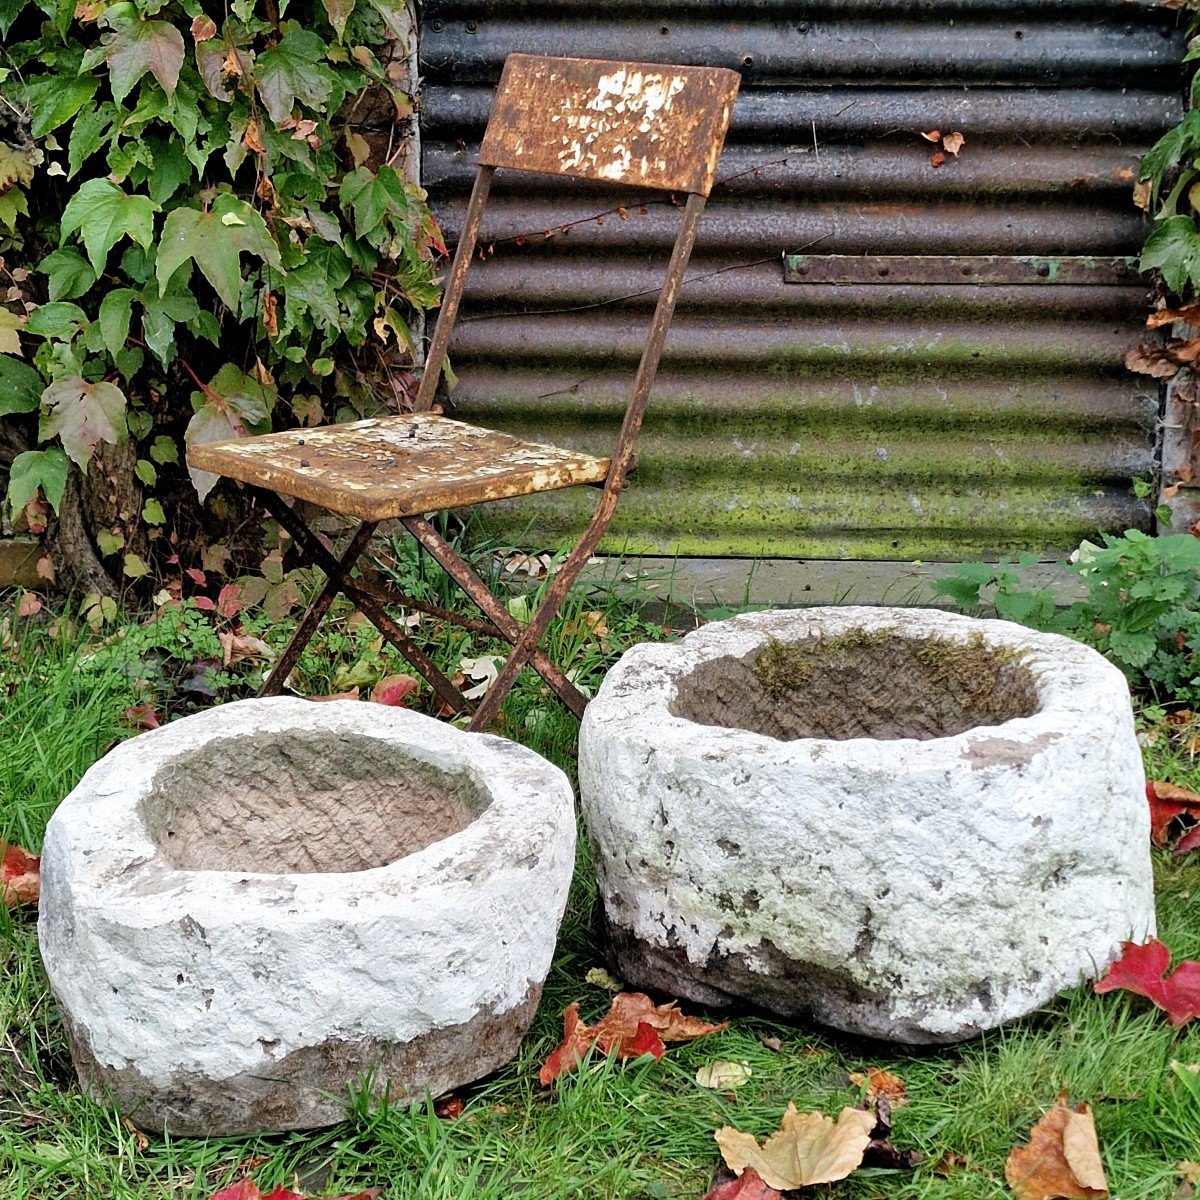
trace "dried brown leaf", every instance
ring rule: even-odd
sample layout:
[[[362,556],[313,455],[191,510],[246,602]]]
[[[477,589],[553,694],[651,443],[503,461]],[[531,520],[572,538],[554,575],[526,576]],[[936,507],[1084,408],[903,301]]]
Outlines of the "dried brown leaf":
[[[854,1085],[866,1088],[866,1100],[873,1102],[880,1096],[885,1097],[893,1108],[907,1104],[906,1086],[903,1079],[897,1075],[878,1068],[869,1068],[865,1073],[850,1073],[849,1078]]]
[[[753,1168],[768,1186],[784,1191],[847,1178],[861,1163],[876,1123],[875,1113],[844,1107],[835,1122],[820,1112],[799,1113],[790,1102],[778,1129],[761,1146],[753,1135],[725,1126],[714,1134],[726,1164],[739,1175],[748,1168]]]
[[[1086,1104],[1073,1108],[1066,1105],[1061,1095],[1056,1104],[1032,1128],[1029,1142],[1013,1149],[1005,1165],[1005,1177],[1019,1200],[1073,1200],[1077,1198],[1104,1197],[1108,1192],[1091,1110]]]

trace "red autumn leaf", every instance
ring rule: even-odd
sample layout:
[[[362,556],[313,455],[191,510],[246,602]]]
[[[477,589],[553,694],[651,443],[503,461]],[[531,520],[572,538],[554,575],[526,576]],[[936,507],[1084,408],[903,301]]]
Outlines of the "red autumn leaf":
[[[753,1167],[747,1167],[740,1177],[723,1178],[716,1181],[703,1200],[777,1200],[782,1200],[783,1194],[767,1185],[761,1178]]]
[[[269,1193],[262,1193],[252,1179],[243,1179],[213,1194],[209,1200],[308,1200],[301,1194],[278,1186]],[[330,1200],[378,1200],[382,1193],[382,1188],[377,1187],[350,1194],[330,1198]]]
[[[1142,945],[1123,943],[1123,955],[1093,987],[1098,994],[1123,989],[1146,997],[1167,1014],[1171,1026],[1179,1027],[1200,1015],[1200,961],[1181,962],[1170,975],[1166,975],[1170,960],[1170,950],[1156,938]]]
[[[243,608],[243,602],[241,598],[242,587],[238,584],[231,583],[223,585],[218,595],[216,606],[217,615],[231,620]]]
[[[946,152],[938,151],[931,156],[930,164],[934,169],[941,167],[947,160]]]
[[[419,683],[417,679],[407,674],[394,674],[382,678],[371,691],[370,701],[388,706],[405,707],[406,698],[419,690]]]
[[[156,729],[161,726],[161,720],[152,704],[142,704],[128,707],[123,713],[123,717],[130,726],[139,731],[146,731]]]
[[[1200,794],[1164,781],[1147,781],[1146,793],[1151,812],[1151,838],[1154,845],[1164,849],[1169,843],[1169,830],[1173,821],[1181,817],[1192,817],[1200,819]]]
[[[941,140],[942,135],[940,130],[935,129],[929,131],[921,132],[920,136],[926,140],[935,144]]]
[[[201,570],[196,568],[186,568],[184,573],[199,587],[205,587],[207,584],[206,574]]]
[[[32,854],[19,845],[0,841],[0,887],[5,905],[10,908],[20,904],[37,905],[40,892],[40,857]]]
[[[192,599],[195,608],[201,611],[211,611],[215,610],[216,606],[215,602],[210,598],[203,596],[197,596]]]
[[[465,1106],[461,1098],[452,1094],[436,1102],[434,1108],[435,1115],[441,1119],[455,1119],[463,1113]]]
[[[713,1024],[682,1014],[674,1004],[656,1005],[642,993],[621,993],[614,997],[610,1011],[594,1026],[588,1026],[579,1019],[577,1002],[572,1004],[564,1011],[564,1035],[561,1043],[549,1057],[539,1073],[539,1081],[546,1086],[561,1074],[574,1068],[594,1044],[605,1054],[632,1059],[650,1052],[657,1060],[664,1054],[665,1043],[695,1039],[727,1028],[728,1022]]]
[[[1177,842],[1173,851],[1175,858],[1200,848],[1200,825],[1197,825]]]

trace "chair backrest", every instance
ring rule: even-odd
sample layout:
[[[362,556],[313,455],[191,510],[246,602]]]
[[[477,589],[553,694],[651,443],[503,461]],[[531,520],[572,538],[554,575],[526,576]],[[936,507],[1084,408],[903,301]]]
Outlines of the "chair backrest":
[[[738,73],[724,69],[617,62],[511,54],[506,60],[478,160],[485,165],[690,193],[708,196],[739,83]]]
[[[422,412],[432,407],[495,168],[584,178],[598,182],[687,193],[687,202],[626,411],[606,490],[616,492],[633,462],[633,449],[705,202],[711,188],[740,81],[738,73],[725,69],[548,57],[514,54],[507,57],[479,155],[479,166],[414,408]]]

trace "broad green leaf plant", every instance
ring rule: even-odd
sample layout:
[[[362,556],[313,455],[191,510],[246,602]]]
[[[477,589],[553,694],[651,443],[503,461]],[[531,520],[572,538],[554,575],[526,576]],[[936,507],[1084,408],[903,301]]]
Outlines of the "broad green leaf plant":
[[[1200,290],[1200,149],[1200,73],[1193,73],[1189,90],[1191,108],[1181,123],[1170,130],[1141,158],[1134,198],[1154,218],[1154,227],[1146,243],[1141,262],[1142,270],[1159,270],[1169,290],[1181,298],[1194,299]],[[1200,0],[1186,0],[1188,45],[1185,63],[1200,61]],[[1167,6],[1180,7],[1177,2]]]
[[[403,404],[412,315],[436,305],[441,238],[420,191],[357,130],[357,112],[372,111],[384,126],[411,118],[411,100],[388,50],[406,25],[390,0],[0,0],[0,285],[0,418],[23,419],[36,432],[10,469],[6,500],[13,515],[31,505],[61,505],[71,462],[85,472],[100,443],[136,442],[136,478],[152,493],[164,465],[181,463],[184,443],[217,440],[291,424],[340,419]],[[164,505],[149,492],[141,519],[161,525]],[[216,480],[196,472],[191,481],[202,498]]]

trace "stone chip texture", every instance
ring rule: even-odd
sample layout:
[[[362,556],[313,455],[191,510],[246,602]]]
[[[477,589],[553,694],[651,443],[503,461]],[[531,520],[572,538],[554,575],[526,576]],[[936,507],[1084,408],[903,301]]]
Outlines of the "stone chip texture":
[[[112,1102],[141,1127],[183,1135],[221,1135],[312,1127],[342,1120],[350,1089],[369,1076],[371,1089],[402,1103],[438,1095],[495,1070],[514,1055],[535,1011],[564,910],[574,861],[575,824],[571,786],[563,773],[532,752],[500,738],[467,733],[407,710],[348,701],[323,704],[275,697],[226,705],[133,738],[92,768],[50,821],[43,851],[39,938],[45,966],[68,1031],[82,1086],[97,1100]],[[305,796],[320,820],[304,820]]]
[[[935,611],[846,607],[758,613],[709,624],[675,644],[639,644],[612,669],[585,714],[580,743],[580,785],[615,966],[628,982],[712,1006],[751,1004],[791,1017],[807,1017],[844,1031],[914,1045],[957,1041],[1035,1010],[1064,988],[1097,976],[1118,956],[1121,940],[1142,941],[1155,930],[1144,776],[1125,679],[1104,657],[1070,639]],[[1013,648],[1031,679],[1036,699],[1032,713],[939,736],[929,729],[915,736],[782,737],[680,717],[693,679],[734,678],[773,638],[785,644],[877,637],[888,630],[903,638]],[[817,709],[823,703],[819,668],[782,706]]]

